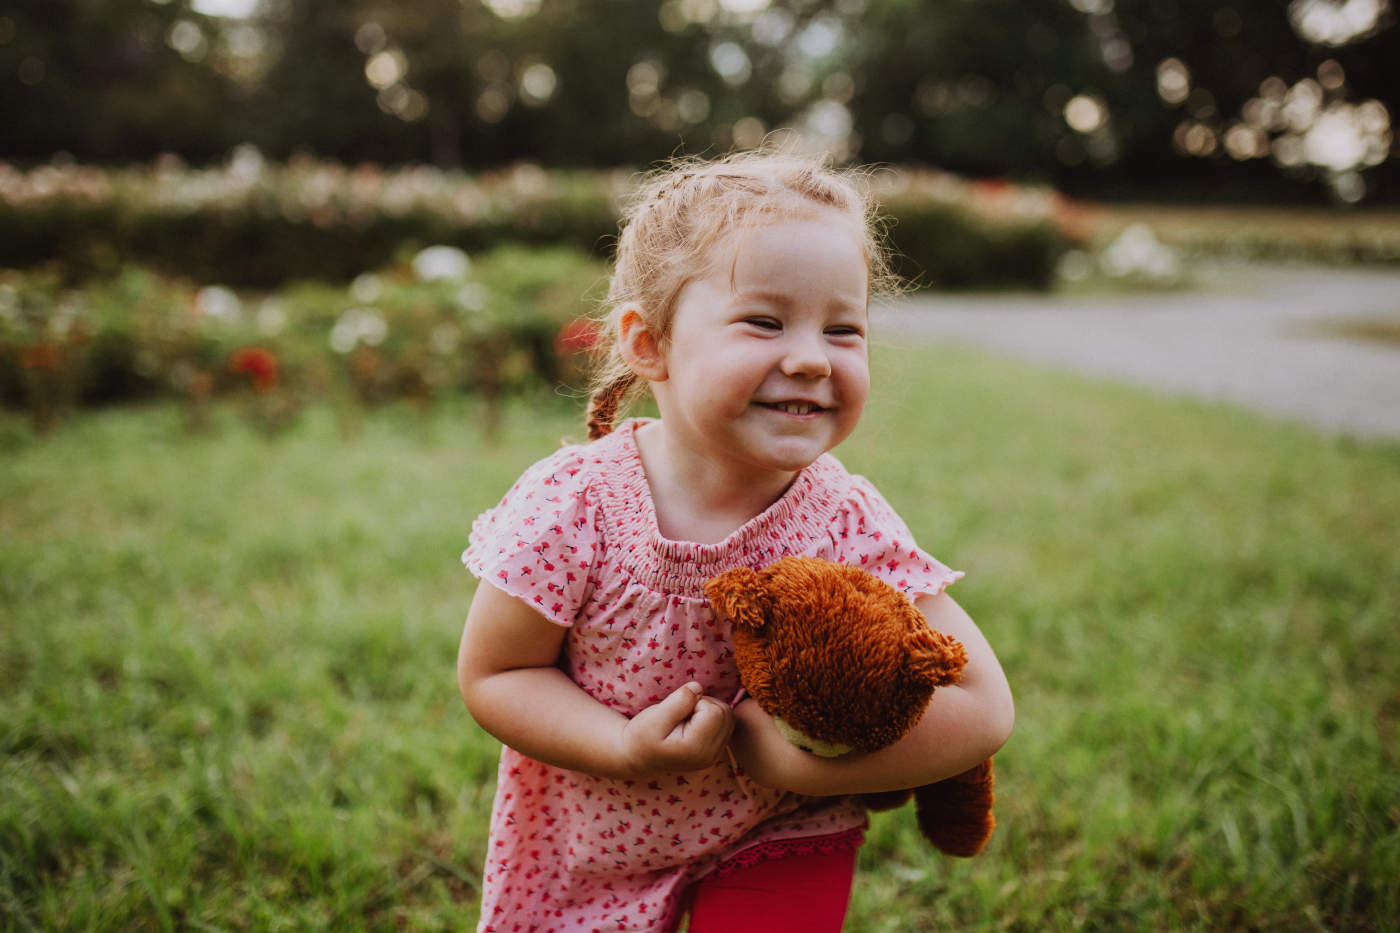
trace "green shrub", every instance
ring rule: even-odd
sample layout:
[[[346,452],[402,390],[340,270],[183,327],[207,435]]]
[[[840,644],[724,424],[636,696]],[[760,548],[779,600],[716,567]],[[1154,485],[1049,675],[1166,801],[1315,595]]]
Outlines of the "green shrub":
[[[888,220],[889,241],[895,252],[895,271],[916,287],[950,290],[973,289],[1049,289],[1054,283],[1057,262],[1069,243],[1064,218],[1072,209],[1066,199],[1049,189],[1019,186],[999,181],[971,182],[949,174],[928,170],[882,170],[871,177],[875,193]]]
[[[895,272],[916,287],[949,290],[997,288],[1043,290],[1053,285],[1057,259],[1063,248],[1063,240],[1050,222],[1012,225],[989,225],[958,205],[931,205],[894,214],[895,222],[889,233],[895,252]]]
[[[602,258],[610,252],[634,177],[627,172],[549,173],[527,165],[505,173],[475,177],[423,167],[392,170],[303,161],[280,168],[236,157],[227,167],[202,171],[165,168],[105,172],[91,167],[43,167],[23,174],[0,163],[0,267],[54,266],[70,283],[113,274],[133,263],[201,283],[265,289],[304,279],[343,283],[431,244],[453,245],[475,255],[506,243],[568,246]],[[1041,189],[970,183],[943,173],[884,171],[874,180],[903,274],[921,288],[1048,288],[1064,239],[1052,219],[1053,196]]]
[[[111,279],[65,290],[53,272],[0,273],[0,402],[30,407],[42,421],[74,405],[131,401],[164,394],[184,396],[194,404],[219,392],[277,387],[303,400],[314,397],[353,398],[368,405],[400,397],[426,402],[445,392],[474,391],[491,398],[562,385],[580,387],[586,345],[560,345],[558,334],[592,310],[589,297],[603,281],[603,267],[580,250],[563,247],[539,249],[507,244],[478,257],[465,279],[421,281],[406,260],[358,278],[351,288],[312,282],[293,283],[277,293],[235,292],[223,287],[199,287],[134,266]],[[254,346],[272,356],[273,373],[260,380],[234,360],[233,353]]]

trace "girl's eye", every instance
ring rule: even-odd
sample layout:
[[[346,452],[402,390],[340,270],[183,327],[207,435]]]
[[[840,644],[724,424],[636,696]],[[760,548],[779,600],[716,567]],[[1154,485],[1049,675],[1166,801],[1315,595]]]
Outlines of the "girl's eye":
[[[861,332],[858,328],[849,326],[832,327],[826,331],[828,335],[837,337],[856,336],[863,336]]]
[[[751,318],[746,321],[751,325],[761,329],[775,331],[782,331],[782,323],[770,318]]]

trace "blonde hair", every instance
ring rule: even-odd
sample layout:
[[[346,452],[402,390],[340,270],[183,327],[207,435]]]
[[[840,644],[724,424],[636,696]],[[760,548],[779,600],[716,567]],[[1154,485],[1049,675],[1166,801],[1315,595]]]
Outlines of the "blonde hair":
[[[594,374],[587,418],[590,441],[610,434],[619,414],[646,392],[647,385],[625,362],[618,347],[622,308],[637,305],[647,330],[664,346],[669,336],[676,302],[685,284],[711,270],[714,248],[734,230],[806,216],[833,217],[849,226],[863,252],[869,274],[868,294],[875,298],[898,290],[874,204],[855,173],[834,171],[816,160],[763,149],[708,162],[694,159],[676,161],[647,177],[624,215],[605,307],[606,356]]]

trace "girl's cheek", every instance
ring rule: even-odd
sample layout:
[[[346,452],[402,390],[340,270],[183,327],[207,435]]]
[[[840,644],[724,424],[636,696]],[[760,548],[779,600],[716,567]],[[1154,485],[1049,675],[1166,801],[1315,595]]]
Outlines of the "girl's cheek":
[[[868,391],[870,383],[870,374],[868,358],[863,347],[857,350],[853,349],[849,356],[843,358],[843,365],[847,372],[847,379],[851,386],[862,391]]]

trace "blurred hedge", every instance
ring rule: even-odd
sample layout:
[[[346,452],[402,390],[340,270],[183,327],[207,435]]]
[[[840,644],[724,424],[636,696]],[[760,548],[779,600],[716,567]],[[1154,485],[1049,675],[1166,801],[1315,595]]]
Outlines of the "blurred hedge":
[[[50,265],[69,283],[115,274],[130,263],[148,266],[165,274],[240,287],[271,288],[292,280],[348,281],[360,272],[383,267],[430,244],[449,244],[475,254],[503,243],[567,245],[604,257],[615,239],[620,211],[636,179],[630,172],[548,173],[527,164],[505,172],[474,177],[421,166],[386,171],[370,165],[349,169],[336,163],[302,160],[282,167],[265,164],[254,150],[241,150],[224,167],[192,171],[172,162],[114,172],[87,166],[41,166],[26,173],[0,163],[0,266],[23,268]],[[975,184],[942,173],[883,170],[870,178],[889,220],[889,231],[901,274],[923,288],[1048,288],[1066,238],[1056,220],[1065,202],[1049,191],[998,184]]]

